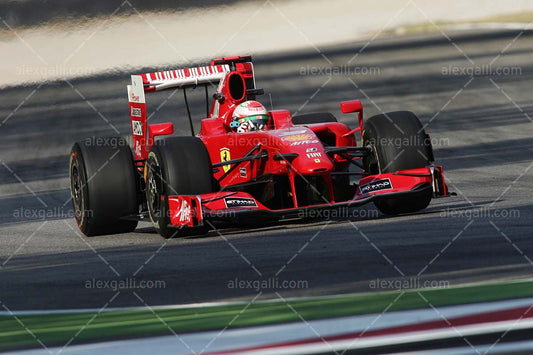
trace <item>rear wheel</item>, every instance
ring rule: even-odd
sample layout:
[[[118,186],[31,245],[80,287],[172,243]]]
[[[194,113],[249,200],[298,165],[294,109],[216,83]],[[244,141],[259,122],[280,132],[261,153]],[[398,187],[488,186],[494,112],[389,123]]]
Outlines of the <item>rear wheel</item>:
[[[433,154],[430,140],[417,116],[411,112],[405,111],[398,111],[374,116],[366,120],[363,129],[363,146],[372,146],[374,154],[363,159],[365,171],[370,174],[390,173],[401,170],[420,168],[428,166],[433,160]],[[432,197],[431,189],[421,193],[404,197],[399,197],[392,199],[381,199],[374,202],[377,208],[385,214],[394,214],[414,212],[426,208],[429,204]]]
[[[75,218],[79,228],[86,236],[131,232],[137,227],[137,220],[123,220],[122,217],[138,213],[136,174],[131,151],[126,141],[121,137],[101,138],[101,145],[91,140],[87,140],[75,143],[71,150],[70,163],[70,188]]]
[[[213,192],[213,184],[210,158],[207,150],[201,139],[194,137],[170,137],[157,141],[152,148],[147,158],[146,190],[147,202],[150,218],[157,232],[166,238],[205,234],[208,230],[207,226],[178,229],[171,226],[170,220],[168,199],[168,195],[196,195]]]

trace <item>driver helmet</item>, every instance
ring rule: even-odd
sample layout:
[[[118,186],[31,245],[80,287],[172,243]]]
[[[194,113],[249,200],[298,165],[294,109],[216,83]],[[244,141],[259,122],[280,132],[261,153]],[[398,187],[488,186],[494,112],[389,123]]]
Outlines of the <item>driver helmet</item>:
[[[230,124],[231,129],[235,132],[240,133],[255,131],[261,131],[266,129],[269,118],[267,111],[262,104],[253,100],[246,101],[238,105],[235,109],[232,116],[232,120]]]

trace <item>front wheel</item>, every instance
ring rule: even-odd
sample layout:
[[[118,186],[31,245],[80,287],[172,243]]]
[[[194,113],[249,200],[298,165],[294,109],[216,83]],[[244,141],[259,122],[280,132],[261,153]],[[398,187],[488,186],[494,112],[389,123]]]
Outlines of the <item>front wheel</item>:
[[[363,164],[367,173],[371,174],[390,173],[400,170],[422,168],[431,164],[433,160],[433,154],[430,140],[417,116],[411,112],[405,111],[398,111],[374,116],[366,120],[363,129],[363,146],[372,146],[374,154],[364,158]],[[426,208],[430,203],[432,196],[432,190],[424,189],[422,193],[410,196],[376,200],[375,205],[383,214],[395,214],[415,212]]]
[[[149,153],[146,165],[146,194],[149,216],[157,232],[165,238],[180,237],[190,235],[198,235],[205,234],[208,230],[207,226],[189,227],[180,229],[171,227],[168,195],[198,195],[213,192],[213,183],[210,158],[204,143],[197,137],[169,137],[156,142]]]

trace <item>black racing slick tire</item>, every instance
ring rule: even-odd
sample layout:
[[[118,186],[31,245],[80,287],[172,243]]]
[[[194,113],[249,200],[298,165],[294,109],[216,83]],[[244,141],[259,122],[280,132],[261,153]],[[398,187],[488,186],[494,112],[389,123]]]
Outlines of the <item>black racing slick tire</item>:
[[[168,198],[169,195],[196,195],[213,192],[213,181],[210,157],[204,144],[198,137],[169,137],[155,142],[149,153],[146,168],[146,193],[149,216],[157,232],[165,238],[169,238],[204,234],[208,231],[208,226],[188,227],[179,229],[171,227]]]
[[[89,139],[75,143],[71,149],[69,174],[70,178],[70,187],[74,213],[79,229],[87,236],[102,235],[131,232],[137,227],[137,220],[126,220],[122,217],[133,215],[138,212],[136,173],[131,151],[125,139],[121,137],[104,137],[96,139]]]
[[[395,171],[427,167],[433,160],[433,154],[430,140],[417,116],[410,111],[398,111],[374,116],[366,120],[363,129],[363,146],[372,146],[373,154],[364,158],[363,163],[366,173],[370,174],[391,173]],[[432,197],[432,189],[425,189],[423,193],[391,199],[379,199],[374,202],[376,206],[383,214],[395,214],[415,212],[426,208],[429,204]]]
[[[312,124],[319,123],[338,122],[335,116],[328,112],[321,112],[317,113],[310,113],[306,114],[296,115],[292,117],[292,124]]]

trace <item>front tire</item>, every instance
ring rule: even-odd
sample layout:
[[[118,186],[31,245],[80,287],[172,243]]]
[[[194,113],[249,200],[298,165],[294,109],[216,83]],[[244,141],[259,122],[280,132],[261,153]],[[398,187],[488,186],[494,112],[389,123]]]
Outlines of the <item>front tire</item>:
[[[151,220],[157,232],[165,238],[180,237],[188,235],[198,235],[205,234],[208,230],[207,226],[189,227],[180,229],[171,227],[168,200],[168,195],[196,195],[213,192],[213,183],[210,158],[207,150],[201,139],[194,137],[169,137],[155,142],[148,156],[146,169],[146,192],[148,209]]]
[[[398,111],[374,116],[366,120],[363,129],[363,146],[369,146],[373,148],[374,154],[364,158],[363,162],[366,173],[371,174],[391,173],[396,171],[426,167],[433,162],[433,154],[430,140],[417,116],[410,111]],[[373,202],[382,213],[394,215],[395,214],[415,212],[426,208],[430,203],[432,196],[432,191],[427,189],[415,195],[390,199],[380,199]]]
[[[134,220],[123,220],[122,217],[138,213],[136,175],[132,154],[127,142],[121,137],[108,137],[98,141],[89,139],[75,143],[71,150],[70,161],[70,188],[75,218],[79,228],[85,235],[90,236],[131,232],[136,228],[138,222]]]

